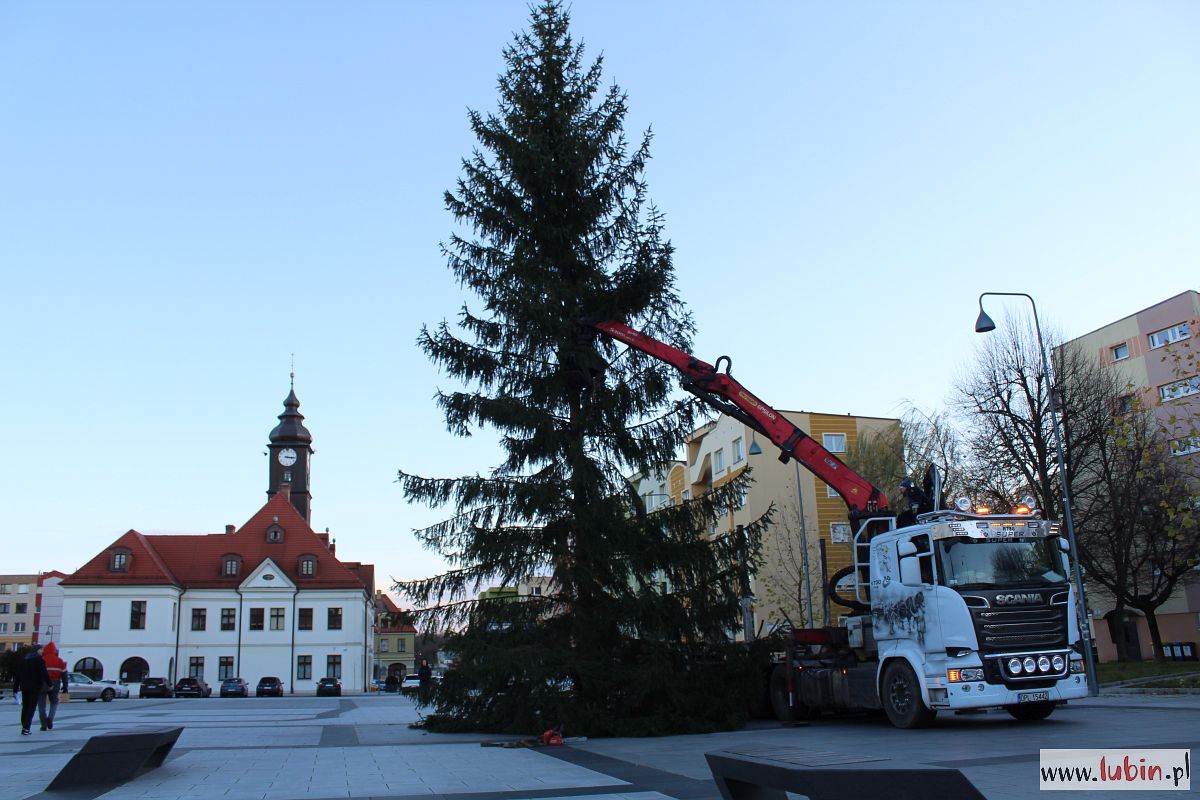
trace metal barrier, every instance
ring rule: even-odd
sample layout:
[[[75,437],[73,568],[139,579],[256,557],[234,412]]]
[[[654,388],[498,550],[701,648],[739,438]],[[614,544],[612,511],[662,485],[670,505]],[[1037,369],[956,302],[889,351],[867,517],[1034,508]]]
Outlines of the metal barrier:
[[[786,800],[788,792],[803,795],[811,800],[838,800],[883,797],[893,800],[986,800],[960,771],[952,769],[873,769],[867,766],[852,769],[817,767],[728,752],[718,751],[704,754],[723,800]],[[857,760],[848,758],[843,764]]]
[[[104,734],[90,737],[78,753],[74,755],[47,787],[46,792],[89,786],[122,784],[137,776],[142,770],[161,766],[178,739],[184,727]]]

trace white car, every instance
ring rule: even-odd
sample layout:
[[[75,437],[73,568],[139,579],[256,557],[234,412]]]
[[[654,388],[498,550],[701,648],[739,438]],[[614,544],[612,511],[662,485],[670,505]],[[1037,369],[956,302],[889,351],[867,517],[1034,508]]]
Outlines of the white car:
[[[128,684],[123,681],[107,679],[98,681],[95,683],[104,684],[113,688],[115,692],[115,698],[122,699],[128,699],[130,696],[130,690]]]
[[[401,684],[400,689],[403,692],[409,692],[418,690],[420,687],[420,682],[419,677],[415,674],[410,674],[405,676]]]

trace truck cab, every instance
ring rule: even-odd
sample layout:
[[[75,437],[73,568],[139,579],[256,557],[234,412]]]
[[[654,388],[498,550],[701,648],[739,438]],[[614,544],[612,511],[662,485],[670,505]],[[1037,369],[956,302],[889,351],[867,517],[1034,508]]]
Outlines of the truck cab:
[[[851,626],[851,638],[876,651],[879,694],[885,711],[899,727],[914,727],[931,720],[935,711],[1003,707],[1017,719],[1040,719],[1048,716],[1059,702],[1087,695],[1074,594],[1069,579],[1065,541],[1059,538],[1057,523],[1040,519],[1025,506],[1019,513],[992,514],[968,507],[921,514],[916,525],[889,531],[870,539],[869,617]]]

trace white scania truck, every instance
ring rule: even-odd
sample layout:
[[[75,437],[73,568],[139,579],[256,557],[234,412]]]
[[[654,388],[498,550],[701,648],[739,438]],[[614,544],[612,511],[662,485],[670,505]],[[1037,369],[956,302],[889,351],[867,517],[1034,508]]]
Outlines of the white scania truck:
[[[769,675],[770,702],[780,719],[812,718],[824,711],[882,710],[896,727],[911,728],[930,724],[939,710],[1003,708],[1017,720],[1044,720],[1059,703],[1088,695],[1076,598],[1069,579],[1067,542],[1059,536],[1057,523],[1041,519],[1030,498],[1001,514],[959,498],[952,508],[937,508],[941,493],[931,470],[934,507],[909,518],[902,528],[888,511],[886,495],[732,378],[711,365],[616,321],[594,323],[598,331],[676,367],[682,374],[682,386],[722,413],[729,414],[771,440],[780,450],[782,462],[794,458],[841,494],[856,532],[853,548],[855,563],[831,577],[827,589],[832,600],[851,609],[844,626],[793,630],[786,637],[786,653]]]

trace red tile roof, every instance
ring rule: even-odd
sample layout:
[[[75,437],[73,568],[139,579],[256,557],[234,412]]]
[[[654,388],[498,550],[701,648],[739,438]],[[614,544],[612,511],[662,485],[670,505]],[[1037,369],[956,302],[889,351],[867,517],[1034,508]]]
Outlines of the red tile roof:
[[[173,585],[185,588],[235,588],[267,558],[272,559],[291,581],[301,588],[355,588],[374,594],[374,565],[340,562],[327,546],[328,535],[314,532],[283,493],[277,493],[239,529],[223,534],[147,535],[131,530],[63,581],[61,585]],[[129,548],[130,554],[128,570],[120,573],[110,571],[111,550],[120,547]],[[242,561],[238,576],[222,576],[223,557],[227,555],[238,555]],[[300,557],[308,554],[316,558],[315,576],[302,578],[299,573]],[[267,529],[276,524],[283,528],[282,542],[267,542]]]

